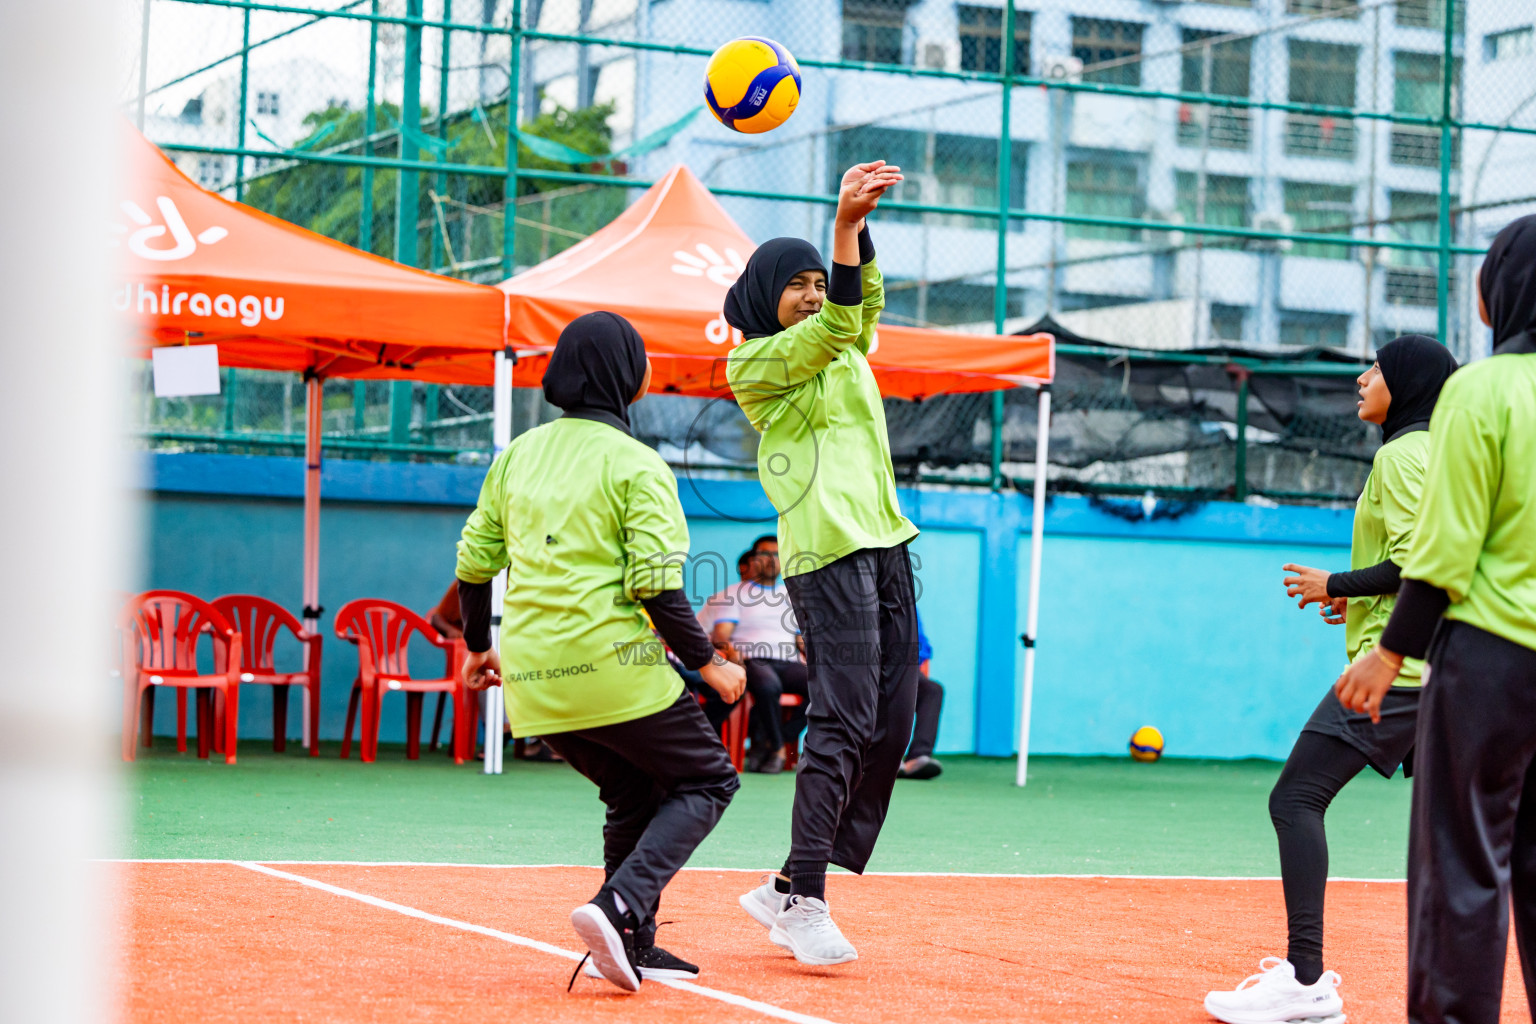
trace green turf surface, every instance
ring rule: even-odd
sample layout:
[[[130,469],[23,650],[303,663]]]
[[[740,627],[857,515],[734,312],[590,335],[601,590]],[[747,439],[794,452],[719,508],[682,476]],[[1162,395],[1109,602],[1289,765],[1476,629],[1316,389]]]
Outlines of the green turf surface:
[[[248,741],[235,767],[163,750],[149,753],[126,769],[130,807],[124,856],[141,858],[600,864],[602,809],[593,786],[564,765],[507,761],[505,775],[488,779],[474,766],[457,767],[437,753],[407,763],[402,748],[384,747],[373,765],[338,760],[333,744],[317,759],[265,751]],[[900,782],[870,870],[1081,874],[1276,875],[1278,867],[1266,800],[1280,766],[1273,762],[1169,759],[1149,765],[1109,758],[1035,758],[1027,788],[1014,788],[1012,761],[948,756],[940,779]],[[1400,777],[1388,782],[1368,770],[1341,793],[1328,816],[1334,876],[1403,878],[1410,785]],[[787,850],[793,776],[744,775],[742,789],[693,864],[763,870],[779,865]]]

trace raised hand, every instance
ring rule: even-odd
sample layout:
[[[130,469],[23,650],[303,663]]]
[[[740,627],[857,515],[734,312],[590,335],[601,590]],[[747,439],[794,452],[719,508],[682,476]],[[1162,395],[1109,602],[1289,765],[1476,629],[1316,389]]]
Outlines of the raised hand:
[[[874,210],[885,191],[904,180],[899,167],[879,160],[855,165],[845,172],[840,182],[836,217],[840,223],[858,226],[868,214]]]

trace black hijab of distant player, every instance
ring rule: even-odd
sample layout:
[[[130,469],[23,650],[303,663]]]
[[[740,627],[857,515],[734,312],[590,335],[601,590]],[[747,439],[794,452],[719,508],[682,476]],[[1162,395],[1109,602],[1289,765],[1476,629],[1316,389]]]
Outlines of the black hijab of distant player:
[[[779,237],[767,241],[753,252],[745,269],[728,291],[723,310],[726,321],[748,340],[775,335],[785,329],[778,317],[779,302],[786,286],[795,275],[808,270],[820,270],[825,277],[826,268],[818,251],[808,242],[794,237]]]
[[[611,312],[599,311],[580,316],[567,325],[560,334],[543,379],[543,390],[547,400],[564,411],[565,417],[595,420],[630,434],[628,408],[645,378],[646,355],[642,338],[626,318]]]
[[[1479,273],[1478,284],[1493,331],[1494,354],[1536,354],[1536,215],[1529,215],[1510,222],[1493,240]]]
[[[1432,338],[1418,334],[1402,336],[1382,346],[1377,353],[1377,362],[1391,397],[1387,415],[1381,426],[1384,443],[1413,430],[1427,430],[1432,412],[1445,382],[1458,368],[1458,363],[1445,347]]]

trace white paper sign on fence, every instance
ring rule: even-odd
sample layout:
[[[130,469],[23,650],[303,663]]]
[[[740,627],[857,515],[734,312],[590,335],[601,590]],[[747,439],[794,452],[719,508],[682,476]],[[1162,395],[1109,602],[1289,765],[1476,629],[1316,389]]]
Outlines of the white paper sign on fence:
[[[160,398],[220,394],[218,352],[216,344],[166,347],[153,349],[152,357],[155,395]]]

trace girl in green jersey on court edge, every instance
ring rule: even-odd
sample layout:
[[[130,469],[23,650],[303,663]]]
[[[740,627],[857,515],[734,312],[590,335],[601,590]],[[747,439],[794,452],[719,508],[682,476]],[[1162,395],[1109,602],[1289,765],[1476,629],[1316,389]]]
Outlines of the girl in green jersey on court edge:
[[[1377,721],[1343,707],[1330,688],[1305,725],[1270,796],[1269,808],[1278,841],[1290,940],[1286,958],[1266,957],[1259,973],[1235,990],[1208,993],[1206,1011],[1228,1024],[1265,1024],[1303,1019],[1328,1024],[1344,1021],[1338,973],[1323,970],[1323,925],[1329,856],[1323,818],[1335,795],[1367,766],[1389,779],[1401,764],[1410,767],[1420,698],[1423,662],[1403,663]],[[1285,564],[1287,593],[1303,607],[1316,602],[1327,622],[1346,625],[1346,652],[1352,662],[1371,657],[1391,612],[1420,507],[1430,440],[1429,419],[1443,388],[1458,364],[1447,350],[1432,338],[1409,334],[1380,347],[1375,364],[1358,378],[1360,419],[1380,426],[1383,439],[1355,510],[1350,572],[1333,573],[1293,564]]]

